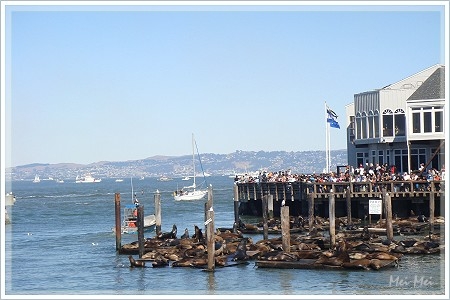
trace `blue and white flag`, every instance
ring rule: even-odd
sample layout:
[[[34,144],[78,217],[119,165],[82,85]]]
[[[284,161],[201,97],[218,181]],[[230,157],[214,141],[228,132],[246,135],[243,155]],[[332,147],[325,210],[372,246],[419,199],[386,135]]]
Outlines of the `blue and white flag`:
[[[327,121],[330,125],[330,127],[336,128],[340,129],[340,126],[336,119],[337,119],[338,116],[337,115],[334,111],[327,107]]]

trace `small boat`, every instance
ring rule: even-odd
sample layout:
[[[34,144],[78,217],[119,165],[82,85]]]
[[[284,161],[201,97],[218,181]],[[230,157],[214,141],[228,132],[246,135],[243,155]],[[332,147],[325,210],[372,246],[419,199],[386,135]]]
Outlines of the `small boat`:
[[[139,202],[133,189],[132,177],[131,180],[131,186],[132,204],[127,204],[124,206],[122,215],[121,232],[123,234],[134,234],[138,233],[137,220],[137,209],[139,205]],[[144,216],[144,232],[150,232],[156,229],[156,216],[153,214],[149,214],[151,215]],[[111,231],[116,232],[115,227],[113,227]]]
[[[10,206],[14,205],[15,201],[16,203],[16,198],[14,194],[11,192],[10,192],[6,194],[5,201],[5,206]]]
[[[137,205],[133,204],[126,204],[123,209],[122,217],[121,230],[121,234],[138,234],[137,219]],[[156,218],[154,214],[144,216],[144,232],[150,232],[155,230],[156,224]],[[113,232],[115,232],[115,228],[113,228]]]
[[[123,179],[116,179],[115,182],[123,182]]]
[[[101,179],[97,178],[95,178],[89,173],[82,177],[81,177],[77,175],[75,183],[94,183],[101,182]]]
[[[139,180],[144,180],[146,178],[143,176],[141,176]]]
[[[54,180],[58,183],[64,183],[64,180],[60,179],[59,179]]]
[[[40,177],[37,175],[35,175],[35,177],[33,181],[33,183],[39,183],[40,181]]]
[[[193,133],[192,135],[192,152],[193,174],[193,184],[189,186],[184,187],[180,190],[177,189],[174,193],[174,200],[178,201],[185,200],[199,200],[203,198],[204,198],[207,193],[207,191],[205,188],[204,190],[196,189],[196,182],[195,161],[195,156],[194,149],[195,141]]]
[[[184,176],[186,177],[182,178],[183,181],[187,181],[191,179],[190,178],[189,176]]]
[[[173,179],[166,176],[162,176],[157,180],[162,181],[168,181],[173,180]]]

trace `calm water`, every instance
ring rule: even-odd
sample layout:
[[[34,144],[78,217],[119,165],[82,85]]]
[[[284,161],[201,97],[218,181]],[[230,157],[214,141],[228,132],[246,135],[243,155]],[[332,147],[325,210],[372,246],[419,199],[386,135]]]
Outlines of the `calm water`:
[[[114,225],[114,194],[119,191],[123,203],[131,203],[131,186],[128,178],[118,183],[111,179],[103,179],[101,183],[87,184],[76,184],[74,179],[61,184],[51,181],[36,183],[22,181],[7,183],[7,192],[13,190],[17,200],[14,206],[7,208],[13,223],[6,226],[5,261],[6,274],[5,285],[5,295],[226,295],[232,294],[269,295],[328,295],[349,294],[364,295],[445,294],[444,255],[412,256],[403,257],[398,268],[390,268],[378,271],[302,270],[260,269],[251,260],[249,265],[217,269],[212,273],[190,268],[130,268],[127,256],[117,254],[115,250],[115,237],[111,230]],[[133,179],[134,189],[145,208],[146,213],[154,213],[153,195],[157,189],[161,192],[162,214],[162,231],[171,231],[173,223],[177,225],[179,237],[187,226],[192,236],[194,225],[203,226],[205,200],[195,201],[175,202],[172,197],[172,191],[190,182],[179,179],[163,182],[148,178],[143,180]],[[208,177],[208,183],[213,185],[215,220],[215,227],[231,227],[233,222],[233,179],[226,177]],[[136,235],[125,235],[122,240],[123,244],[136,240]],[[254,242],[261,240],[262,236],[252,236]],[[154,232],[145,236],[152,237]]]

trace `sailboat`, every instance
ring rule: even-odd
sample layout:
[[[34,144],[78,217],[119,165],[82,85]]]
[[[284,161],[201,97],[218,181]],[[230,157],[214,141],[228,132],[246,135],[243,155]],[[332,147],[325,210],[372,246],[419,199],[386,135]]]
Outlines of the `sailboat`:
[[[203,198],[204,198],[207,193],[207,192],[206,188],[205,190],[196,189],[196,182],[195,161],[195,156],[194,149],[195,141],[193,133],[192,136],[192,152],[193,174],[193,184],[189,186],[184,187],[180,190],[178,190],[174,192],[174,198],[176,201],[187,200],[199,200]]]
[[[33,181],[33,183],[39,183],[40,182],[40,178],[39,175],[35,175],[35,177]]]

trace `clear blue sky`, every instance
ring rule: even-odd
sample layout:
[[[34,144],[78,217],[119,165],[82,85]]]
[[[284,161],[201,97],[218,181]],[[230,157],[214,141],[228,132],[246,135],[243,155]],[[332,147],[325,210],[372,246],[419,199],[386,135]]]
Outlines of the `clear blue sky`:
[[[445,64],[445,6],[390,5],[380,6],[246,6],[201,7],[189,5],[182,7],[127,6],[113,7],[107,5],[95,6],[12,6],[12,2],[6,6],[6,19],[2,25],[6,27],[6,164],[14,166],[33,163],[89,163],[101,161],[118,161],[142,159],[156,155],[189,155],[191,151],[191,133],[195,133],[200,153],[231,153],[237,150],[266,151],[282,150],[287,151],[325,150],[324,101],[337,113],[341,129],[331,128],[331,150],[346,149],[346,128],[345,106],[353,101],[354,94],[385,87],[438,63]]]

